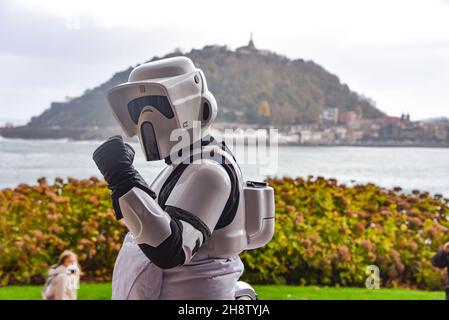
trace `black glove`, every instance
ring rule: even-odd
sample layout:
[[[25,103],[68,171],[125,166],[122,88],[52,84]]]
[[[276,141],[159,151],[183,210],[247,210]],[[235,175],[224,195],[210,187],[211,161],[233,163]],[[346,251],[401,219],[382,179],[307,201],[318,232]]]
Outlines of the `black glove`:
[[[152,198],[156,199],[156,194],[152,191],[138,172],[132,165],[135,153],[134,149],[128,144],[124,142],[122,137],[117,135],[110,138],[93,152],[93,159],[108,184],[108,186],[112,191],[111,197],[114,210],[118,220],[123,218],[119,204],[118,199],[134,187],[137,187],[149,194]]]

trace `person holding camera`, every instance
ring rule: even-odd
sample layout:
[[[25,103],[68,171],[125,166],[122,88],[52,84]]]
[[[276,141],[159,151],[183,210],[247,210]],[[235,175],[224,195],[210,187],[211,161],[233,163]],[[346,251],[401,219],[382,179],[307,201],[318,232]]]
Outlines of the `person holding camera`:
[[[440,251],[437,252],[432,259],[432,263],[434,267],[441,268],[448,268],[448,281],[446,289],[446,300],[449,300],[449,242],[447,242]]]
[[[77,291],[79,287],[79,280],[81,272],[76,254],[66,249],[60,256],[57,264],[53,265],[48,272],[48,279],[42,291],[42,298],[45,300],[77,300]]]

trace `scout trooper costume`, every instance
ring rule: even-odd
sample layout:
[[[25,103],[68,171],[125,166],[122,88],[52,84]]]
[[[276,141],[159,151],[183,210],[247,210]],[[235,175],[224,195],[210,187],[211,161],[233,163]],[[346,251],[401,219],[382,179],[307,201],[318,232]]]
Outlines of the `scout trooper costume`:
[[[131,72],[128,82],[112,88],[108,95],[108,100],[116,119],[128,137],[137,136],[147,161],[164,160],[168,164],[149,187],[133,166],[134,150],[119,136],[112,137],[94,152],[93,158],[112,191],[111,199],[118,220],[122,218],[129,230],[116,262],[113,275],[113,299],[233,299],[237,296],[251,296],[248,286],[237,282],[243,271],[243,265],[238,255],[245,250],[261,247],[271,240],[274,230],[274,202],[273,189],[264,183],[244,182],[240,169],[231,153],[224,144],[209,136],[207,130],[216,116],[217,106],[215,99],[208,89],[203,72],[195,67],[191,60],[185,57],[177,57],[147,63],[137,67]]]

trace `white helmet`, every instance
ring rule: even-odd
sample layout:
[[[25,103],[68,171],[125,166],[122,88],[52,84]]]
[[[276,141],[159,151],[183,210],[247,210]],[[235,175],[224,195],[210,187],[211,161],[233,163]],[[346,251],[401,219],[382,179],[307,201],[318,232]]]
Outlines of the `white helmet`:
[[[143,64],[135,68],[130,74],[128,82],[112,88],[107,95],[108,100],[116,119],[128,137],[137,135],[147,161],[158,160],[166,158],[174,152],[173,148],[177,145],[179,141],[171,141],[170,136],[173,131],[177,129],[192,130],[195,122],[200,122],[203,134],[216,117],[217,105],[215,98],[208,90],[205,77],[202,71],[194,66],[193,62],[188,57],[174,57]]]

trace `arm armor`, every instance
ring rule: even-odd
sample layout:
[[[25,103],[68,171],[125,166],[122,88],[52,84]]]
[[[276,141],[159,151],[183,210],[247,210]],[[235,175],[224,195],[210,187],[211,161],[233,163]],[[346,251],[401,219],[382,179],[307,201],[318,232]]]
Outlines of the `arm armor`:
[[[119,204],[126,224],[133,235],[136,242],[147,257],[158,266],[165,269],[175,267],[189,262],[192,257],[205,241],[209,238],[217,223],[229,197],[231,190],[231,183],[227,172],[218,164],[209,160],[203,160],[201,164],[190,164],[182,174],[166,202],[164,211],[160,206],[150,195],[139,188],[135,187],[119,198]]]

